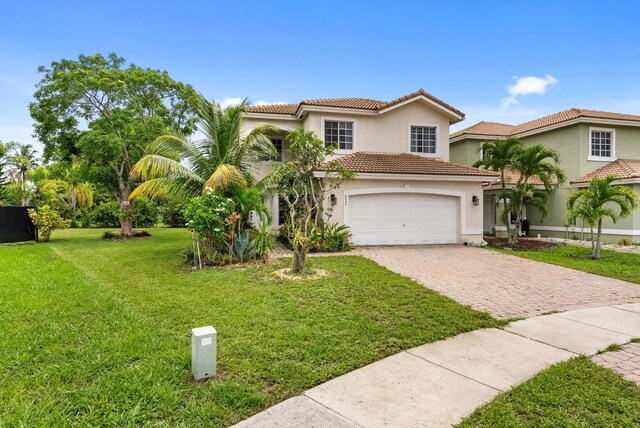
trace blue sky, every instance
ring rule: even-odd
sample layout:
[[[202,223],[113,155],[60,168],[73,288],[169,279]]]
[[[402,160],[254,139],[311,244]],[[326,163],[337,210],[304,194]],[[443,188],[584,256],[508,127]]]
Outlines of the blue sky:
[[[0,0],[0,139],[33,143],[28,106],[38,79],[37,67],[62,58],[77,58],[78,54],[116,53],[141,66],[167,70],[173,78],[190,84],[208,97],[223,101],[245,96],[260,102],[294,102],[309,98],[360,97],[390,100],[421,88],[467,113],[467,119],[453,130],[484,120],[518,123],[573,107],[640,114],[640,1],[388,1],[214,1],[108,0],[60,1]]]

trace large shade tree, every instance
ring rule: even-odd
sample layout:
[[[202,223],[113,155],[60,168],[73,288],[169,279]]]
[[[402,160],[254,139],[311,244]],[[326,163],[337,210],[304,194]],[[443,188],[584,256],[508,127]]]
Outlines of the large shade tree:
[[[621,178],[615,175],[610,175],[603,178],[593,178],[589,183],[588,187],[580,190],[570,195],[567,200],[568,218],[572,222],[579,218],[583,218],[592,228],[597,227],[597,232],[595,241],[592,235],[592,259],[600,259],[601,253],[601,243],[602,223],[604,218],[609,218],[615,223],[619,219],[629,216],[639,203],[639,195],[629,187],[612,185],[612,183]]]
[[[226,191],[231,187],[235,191],[253,186],[256,182],[256,173],[263,161],[275,155],[275,148],[267,134],[274,132],[278,129],[270,125],[258,125],[243,136],[241,128],[247,105],[246,99],[239,104],[224,108],[200,95],[194,101],[198,130],[203,138],[192,141],[178,130],[170,130],[157,137],[146,149],[145,154],[134,166],[131,172],[142,181],[130,196],[144,196],[154,199],[168,198],[182,200],[198,196],[208,189],[216,191]]]
[[[39,67],[38,71],[44,75],[34,94],[35,101],[30,104],[30,113],[35,122],[35,134],[44,145],[44,160],[67,160],[74,156],[92,166],[98,184],[109,189],[119,202],[121,209],[121,234],[130,235],[132,230],[129,196],[136,184],[131,175],[131,168],[143,154],[143,148],[169,127],[188,136],[193,130],[194,121],[192,103],[196,95],[192,88],[172,79],[167,72],[145,68],[132,64],[125,67],[125,59],[111,52],[106,58],[101,55],[85,56],[81,54],[77,60],[62,59],[51,63],[49,67]]]
[[[498,172],[500,175],[501,192],[500,197],[506,210],[508,203],[507,185],[506,181],[507,175],[507,170],[515,158],[524,150],[523,143],[520,139],[513,137],[505,139],[496,139],[492,141],[487,141],[482,144],[480,149],[482,156],[480,160],[476,162],[473,166],[487,169]],[[510,222],[506,220],[507,235],[511,237]]]

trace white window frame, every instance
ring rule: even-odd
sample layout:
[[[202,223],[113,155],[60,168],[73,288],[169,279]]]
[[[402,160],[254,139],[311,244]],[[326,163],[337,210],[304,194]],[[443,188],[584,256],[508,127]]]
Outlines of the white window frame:
[[[608,162],[616,160],[615,149],[615,129],[611,128],[589,127],[588,140],[588,161],[604,161]],[[607,132],[611,133],[611,157],[595,156],[592,155],[592,132]]]
[[[434,158],[441,158],[441,147],[440,128],[438,124],[430,123],[409,123],[407,127],[407,152],[411,154],[427,157]],[[435,128],[436,141],[435,142],[435,153],[427,153],[411,152],[411,127],[424,127]]]
[[[325,121],[340,122],[348,122],[352,123],[352,130],[353,136],[352,149],[340,149],[338,146],[335,150],[334,154],[347,154],[355,152],[357,149],[357,120],[353,118],[337,117],[325,116],[327,117],[321,117],[321,137],[322,141],[326,144],[325,135]]]

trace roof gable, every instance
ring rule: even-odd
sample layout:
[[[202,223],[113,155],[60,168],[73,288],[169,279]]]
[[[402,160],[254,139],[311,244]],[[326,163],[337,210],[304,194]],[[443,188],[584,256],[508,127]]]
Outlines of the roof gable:
[[[503,137],[518,136],[532,132],[542,132],[548,128],[553,127],[573,124],[575,120],[589,121],[589,119],[600,120],[626,121],[635,124],[640,125],[640,115],[627,114],[584,109],[573,108],[567,110],[517,125],[510,125],[491,122],[481,122],[451,134],[450,139],[457,140],[464,136],[480,136]]]
[[[640,179],[640,160],[617,159],[600,168],[599,168],[592,172],[570,182],[570,184],[574,185],[587,183],[594,178],[604,178],[609,175],[617,175],[622,180]]]
[[[296,104],[283,104],[252,106],[247,107],[247,112],[261,114],[271,114],[298,115],[304,110],[306,106],[316,107],[339,108],[359,110],[382,114],[389,110],[400,106],[404,103],[420,100],[423,100],[444,113],[456,122],[462,120],[465,116],[463,112],[450,105],[421,89],[417,91],[391,101],[383,101],[364,98],[337,98],[304,100]]]

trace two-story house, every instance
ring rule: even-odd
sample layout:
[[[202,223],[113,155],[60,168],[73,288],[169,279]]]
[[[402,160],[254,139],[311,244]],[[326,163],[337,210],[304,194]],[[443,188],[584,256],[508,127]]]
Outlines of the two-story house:
[[[342,164],[356,173],[356,179],[345,183],[328,197],[326,203],[332,213],[331,221],[343,223],[350,227],[355,245],[392,245],[458,243],[479,243],[482,239],[482,185],[496,180],[496,174],[489,171],[449,163],[449,126],[464,119],[464,113],[421,90],[389,102],[360,98],[339,98],[302,101],[296,104],[265,105],[248,107],[243,130],[248,131],[260,123],[267,123],[275,126],[281,131],[271,137],[278,152],[277,162],[288,161],[286,132],[300,127],[312,131],[328,145],[336,147],[335,156]],[[274,219],[278,219],[278,201],[275,197],[269,202]],[[265,165],[264,174],[271,166]]]
[[[480,149],[482,142],[498,138],[519,137],[526,146],[541,144],[559,152],[562,167],[568,178],[568,183],[554,190],[550,198],[548,215],[542,219],[537,209],[528,210],[527,215],[532,233],[544,236],[587,238],[591,228],[580,221],[574,225],[567,224],[566,200],[569,194],[586,185],[592,177],[603,177],[612,173],[621,177],[621,181],[613,183],[628,186],[640,194],[640,115],[614,113],[572,108],[568,110],[518,125],[484,122],[479,123],[451,134],[450,141],[451,161],[472,166],[482,155]],[[631,216],[614,223],[607,219],[603,224],[603,240],[613,242],[625,239],[640,241],[640,210],[635,210]],[[484,232],[500,234],[507,229],[497,221],[496,197],[499,187],[496,183],[486,188],[484,194]],[[516,177],[510,176],[507,185],[514,185]]]

